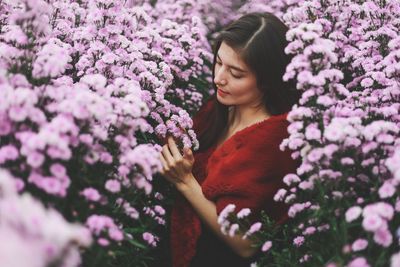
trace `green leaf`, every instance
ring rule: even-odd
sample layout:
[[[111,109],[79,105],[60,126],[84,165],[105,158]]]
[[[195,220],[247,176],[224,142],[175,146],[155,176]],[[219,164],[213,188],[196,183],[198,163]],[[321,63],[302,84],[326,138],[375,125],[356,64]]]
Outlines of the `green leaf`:
[[[146,249],[148,247],[143,244],[135,240],[131,239],[129,240],[128,241],[128,242],[137,247],[142,249]]]

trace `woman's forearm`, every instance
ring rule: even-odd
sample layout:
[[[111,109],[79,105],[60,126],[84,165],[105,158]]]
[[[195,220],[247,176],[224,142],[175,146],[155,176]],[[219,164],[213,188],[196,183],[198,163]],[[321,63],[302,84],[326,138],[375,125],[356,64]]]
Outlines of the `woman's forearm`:
[[[250,257],[254,255],[257,251],[257,249],[253,247],[251,242],[247,239],[242,240],[242,235],[237,234],[233,237],[226,235],[221,232],[220,226],[217,221],[218,217],[215,203],[207,199],[203,194],[201,187],[194,177],[188,181],[192,181],[187,184],[181,184],[177,185],[177,188],[189,202],[204,223],[222,240],[229,246],[239,255],[244,258]]]

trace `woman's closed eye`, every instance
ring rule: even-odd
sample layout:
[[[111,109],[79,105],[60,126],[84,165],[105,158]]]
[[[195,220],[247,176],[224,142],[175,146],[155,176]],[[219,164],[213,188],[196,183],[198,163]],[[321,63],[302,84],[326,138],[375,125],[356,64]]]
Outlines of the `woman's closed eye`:
[[[242,76],[234,74],[235,73],[231,72],[230,73],[232,76],[233,77],[236,79],[238,79],[242,78]]]
[[[238,79],[242,78],[242,76],[234,73],[231,71],[229,72],[232,77],[236,79]],[[221,66],[222,64],[223,63],[219,60],[216,60],[216,65],[217,65]]]

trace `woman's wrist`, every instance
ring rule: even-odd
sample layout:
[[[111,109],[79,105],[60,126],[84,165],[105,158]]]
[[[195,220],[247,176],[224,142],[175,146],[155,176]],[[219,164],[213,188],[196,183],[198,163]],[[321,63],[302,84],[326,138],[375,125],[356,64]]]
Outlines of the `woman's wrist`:
[[[200,185],[192,174],[190,174],[190,176],[183,180],[186,182],[180,182],[176,184],[176,189],[186,197],[192,195],[193,193],[197,194],[200,193],[202,194],[201,186]]]

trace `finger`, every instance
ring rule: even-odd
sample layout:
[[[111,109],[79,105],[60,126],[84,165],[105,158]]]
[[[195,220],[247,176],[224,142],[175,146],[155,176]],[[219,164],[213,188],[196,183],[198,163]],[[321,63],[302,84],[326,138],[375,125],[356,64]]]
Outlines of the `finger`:
[[[166,173],[164,172],[169,171],[168,163],[167,163],[162,154],[160,155],[160,159],[162,163],[163,169],[163,173]]]
[[[162,155],[163,155],[165,160],[166,160],[168,167],[171,167],[175,165],[175,161],[168,147],[168,145],[164,145],[162,149]]]
[[[170,175],[171,170],[169,168],[167,163],[162,155],[161,154],[160,159],[161,160],[163,167],[163,169],[161,173],[165,179],[171,183],[175,183],[176,182],[174,178],[171,175],[170,177],[171,173]]]
[[[188,159],[189,161],[193,161],[194,159],[193,153],[191,149],[186,147],[184,149],[184,158]]]
[[[175,160],[181,160],[182,158],[182,156],[173,138],[171,137],[169,137],[168,140],[168,144],[171,151],[172,155],[173,156]]]

